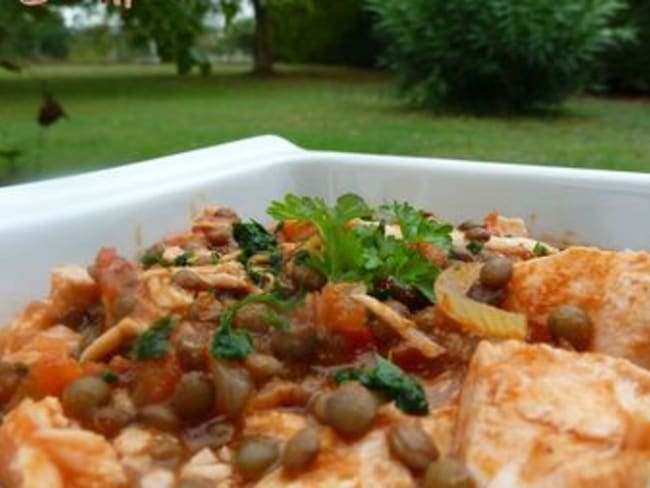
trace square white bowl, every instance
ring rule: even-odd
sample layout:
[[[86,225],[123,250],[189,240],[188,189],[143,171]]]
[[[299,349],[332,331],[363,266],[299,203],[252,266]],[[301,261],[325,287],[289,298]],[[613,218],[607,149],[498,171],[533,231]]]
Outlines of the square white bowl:
[[[642,174],[437,159],[306,151],[277,136],[262,136],[236,142],[87,174],[10,187],[0,190],[0,326],[5,324],[24,305],[47,294],[50,268],[63,264],[91,262],[100,246],[115,247],[124,255],[131,257],[166,234],[187,229],[191,218],[203,205],[214,204],[232,206],[243,216],[265,220],[265,209],[271,200],[280,198],[287,192],[322,196],[331,200],[344,192],[356,192],[373,204],[396,200],[406,200],[452,221],[480,217],[493,210],[505,215],[525,217],[533,235],[615,248],[650,249],[650,175]]]

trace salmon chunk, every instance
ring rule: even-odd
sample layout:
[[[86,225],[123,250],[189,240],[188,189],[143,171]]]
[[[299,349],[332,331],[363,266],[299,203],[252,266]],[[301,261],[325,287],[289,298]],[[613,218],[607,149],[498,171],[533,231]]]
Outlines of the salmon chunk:
[[[51,396],[38,402],[28,399],[24,400],[6,416],[0,428],[0,486],[7,488],[121,488],[126,487],[126,475],[114,451],[106,439],[99,435],[77,427],[64,416],[60,402]]]
[[[650,481],[650,373],[626,361],[599,354],[570,352],[544,345],[530,345],[516,341],[493,344],[485,341],[480,344],[471,362],[461,396],[453,447],[453,451],[472,473],[480,487],[497,488],[570,488],[602,486],[627,488],[646,487]]]
[[[549,313],[558,306],[567,304],[578,305],[589,314],[596,330],[590,350],[628,359],[643,367],[650,368],[650,254],[643,252],[618,252],[582,247],[573,247],[553,256],[516,263],[504,305],[505,309],[526,314],[530,323],[543,328]]]

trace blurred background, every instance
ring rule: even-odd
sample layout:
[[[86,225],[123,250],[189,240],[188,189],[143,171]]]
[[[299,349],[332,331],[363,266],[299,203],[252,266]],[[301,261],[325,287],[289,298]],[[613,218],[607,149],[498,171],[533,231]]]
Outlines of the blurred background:
[[[280,134],[305,148],[446,157],[650,172],[650,0],[337,0],[135,0],[131,11],[107,7],[96,0],[52,0],[44,7],[24,7],[16,0],[0,0],[0,185],[107,167],[265,133]]]

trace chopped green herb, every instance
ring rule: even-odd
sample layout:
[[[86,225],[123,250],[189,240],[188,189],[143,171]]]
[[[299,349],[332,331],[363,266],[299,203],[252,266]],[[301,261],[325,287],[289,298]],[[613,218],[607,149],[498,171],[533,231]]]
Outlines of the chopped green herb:
[[[268,232],[263,225],[256,221],[252,220],[248,223],[240,222],[233,224],[233,237],[240,247],[242,251],[242,260],[245,260],[257,253],[266,251],[270,252],[274,251],[277,246],[277,241],[274,235]]]
[[[473,241],[471,241],[466,245],[466,249],[471,253],[475,255],[477,255],[481,253],[484,247],[485,246],[481,243]]]
[[[251,281],[257,285],[262,285],[263,281],[263,275],[256,269],[251,266],[249,260],[254,255],[260,253],[268,253],[268,264],[262,265],[256,265],[256,268],[278,275],[281,271],[282,265],[282,257],[277,245],[276,236],[270,233],[258,222],[252,220],[248,223],[244,223],[240,222],[233,225],[233,236],[235,240],[241,248],[240,262],[244,265],[246,272]]]
[[[118,376],[114,373],[110,371],[103,371],[100,376],[102,380],[108,384],[115,384],[118,380]]]
[[[168,340],[174,326],[174,321],[168,316],[160,319],[151,325],[149,329],[136,338],[131,350],[131,356],[137,360],[143,360],[158,359],[165,355],[168,351],[170,346]]]
[[[533,252],[535,256],[544,257],[542,256],[547,256],[549,253],[549,249],[540,242],[538,240],[533,247]]]
[[[364,373],[361,370],[352,368],[348,368],[337,371],[333,374],[333,378],[336,383],[340,384],[344,383],[348,381],[360,381],[364,377]]]
[[[193,256],[192,253],[186,252],[174,258],[174,266],[179,267],[183,267],[190,266],[192,261]]]
[[[164,265],[163,254],[163,249],[153,249],[144,253],[140,259],[141,264],[146,268],[152,267],[157,264]]]
[[[220,256],[217,252],[213,252],[212,251],[210,260],[211,264],[215,265],[219,263],[220,261]]]
[[[273,273],[277,275],[282,271],[282,267],[283,261],[282,255],[280,251],[276,249],[269,255],[269,265]]]
[[[278,297],[270,294],[259,294],[249,296],[231,306],[221,315],[219,326],[213,338],[211,346],[211,353],[213,357],[234,360],[239,360],[244,359],[253,352],[253,346],[252,339],[249,333],[242,329],[234,329],[233,325],[235,316],[240,309],[246,305],[252,303],[264,303],[280,310],[284,310],[295,305],[289,301],[285,301]],[[276,314],[276,322],[275,326],[282,327],[289,324]]]
[[[232,326],[227,327],[221,326],[215,333],[211,347],[212,357],[233,360],[243,360],[253,352],[253,345],[251,336],[245,329],[233,329]]]
[[[307,265],[309,260],[310,256],[309,252],[303,249],[304,250],[300,250],[294,254],[293,258],[296,265]]]
[[[385,359],[378,356],[374,367],[368,372],[352,369],[345,369],[334,374],[334,380],[339,384],[347,381],[356,380],[370,389],[382,392],[392,399],[397,407],[405,413],[415,415],[426,415],[428,411],[428,403],[422,386],[398,367]]]

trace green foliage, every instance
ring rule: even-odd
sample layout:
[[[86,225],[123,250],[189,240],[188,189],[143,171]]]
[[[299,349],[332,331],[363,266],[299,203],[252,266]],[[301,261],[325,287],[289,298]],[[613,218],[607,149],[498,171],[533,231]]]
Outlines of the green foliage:
[[[68,52],[68,44],[69,36],[59,12],[55,9],[48,7],[42,7],[36,8],[23,6],[17,1],[3,1],[0,10],[0,59],[6,58],[17,59],[41,59],[45,58],[56,59],[65,58]]]
[[[209,13],[217,10],[218,4],[213,0],[185,0],[181,2],[174,0],[158,0],[155,2],[135,1],[132,10],[121,9],[120,13],[125,27],[132,37],[133,43],[142,45],[150,40],[155,42],[159,55],[163,61],[171,61],[175,62],[178,74],[184,75],[189,73],[197,65],[203,75],[207,75],[210,71],[210,62],[204,49],[198,44],[198,40],[205,31],[204,19]]]
[[[423,388],[416,380],[409,376],[397,366],[377,355],[375,367],[366,372],[356,369],[344,369],[334,374],[334,380],[339,384],[349,381],[358,381],[368,388],[382,393],[394,401],[396,406],[405,413],[415,415],[428,415],[428,402]]]
[[[131,59],[133,50],[129,44],[128,36],[107,25],[101,24],[94,26],[88,26],[81,29],[74,28],[70,30],[70,47],[69,58],[72,62],[93,63],[98,63],[122,61],[127,61]]]
[[[559,103],[588,84],[602,52],[632,36],[628,29],[610,27],[610,22],[625,5],[619,0],[463,0],[368,0],[370,8],[378,17],[377,30],[387,39],[386,63],[398,72],[400,88],[413,104],[429,107],[449,106],[479,110],[520,110],[539,105]]]
[[[241,53],[251,55],[254,40],[255,24],[254,19],[250,18],[237,19],[232,21],[223,32],[218,41],[216,48],[217,52],[225,54],[236,54]]]
[[[274,48],[278,59],[294,62],[336,63],[359,66],[375,66],[380,50],[380,46],[372,32],[372,16],[364,7],[364,0],[312,0],[280,5],[275,5],[272,11],[273,38]]]
[[[627,0],[629,8],[621,12],[616,19],[615,25],[620,26],[632,25],[637,33],[637,42],[616,46],[609,50],[605,58],[606,67],[603,71],[602,79],[608,89],[612,91],[623,92],[650,92],[650,0]]]

